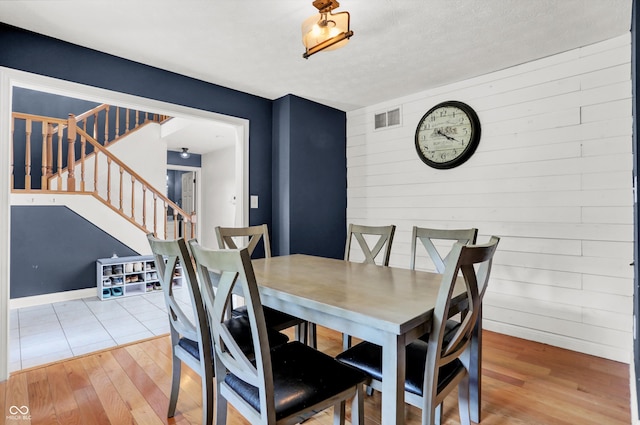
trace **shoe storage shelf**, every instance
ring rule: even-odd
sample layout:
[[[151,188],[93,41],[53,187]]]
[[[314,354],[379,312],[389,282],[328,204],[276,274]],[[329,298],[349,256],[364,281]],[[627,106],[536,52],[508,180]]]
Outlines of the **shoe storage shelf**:
[[[133,256],[129,257],[118,257],[102,259],[98,259],[96,263],[97,281],[97,296],[102,300],[144,294],[150,292],[162,290],[161,283],[155,265],[153,256]],[[182,286],[182,269],[178,266],[174,275],[173,282],[174,287],[178,287]]]

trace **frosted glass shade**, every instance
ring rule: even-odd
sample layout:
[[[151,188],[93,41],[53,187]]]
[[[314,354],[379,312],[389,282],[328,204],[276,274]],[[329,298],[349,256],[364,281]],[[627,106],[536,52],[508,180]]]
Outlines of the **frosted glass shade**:
[[[311,55],[322,50],[335,50],[347,44],[353,33],[349,28],[350,20],[350,16],[348,12],[341,12],[336,14],[326,13],[320,13],[312,16],[305,20],[302,25],[302,36],[306,51],[302,56],[306,58]]]

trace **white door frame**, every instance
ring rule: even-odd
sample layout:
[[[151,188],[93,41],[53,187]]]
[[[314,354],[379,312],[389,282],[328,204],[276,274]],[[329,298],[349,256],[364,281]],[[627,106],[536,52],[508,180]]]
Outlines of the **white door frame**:
[[[241,181],[237,198],[237,207],[242,213],[243,226],[248,225],[248,193],[249,156],[248,149],[249,121],[244,119],[121,93],[39,75],[0,66],[0,130],[0,155],[0,178],[0,235],[4,235],[0,240],[0,360],[0,381],[6,380],[9,375],[9,342],[10,266],[10,178],[11,172],[9,160],[10,156],[12,93],[13,87],[21,87],[96,102],[113,104],[133,109],[137,109],[169,116],[217,120],[235,126],[238,134],[236,151],[240,154],[236,161],[243,166],[237,168],[237,181]]]

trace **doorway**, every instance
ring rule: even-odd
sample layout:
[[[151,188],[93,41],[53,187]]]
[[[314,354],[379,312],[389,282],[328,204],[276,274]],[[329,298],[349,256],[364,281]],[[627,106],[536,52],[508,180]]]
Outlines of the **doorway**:
[[[236,170],[234,175],[236,183],[234,187],[236,193],[234,199],[237,215],[238,225],[247,225],[248,221],[248,181],[248,136],[249,124],[247,120],[177,105],[110,91],[6,68],[0,68],[0,130],[0,158],[11,158],[11,109],[13,88],[18,87],[91,101],[116,105],[133,109],[138,109],[169,116],[206,121],[215,121],[234,128],[234,146]],[[6,360],[0,362],[0,381],[6,380],[9,375],[10,284],[10,246],[11,198],[10,187],[11,167],[10,160],[0,161],[0,201],[4,207],[0,207],[0,234],[6,235],[0,242],[0,357]],[[48,297],[56,302],[65,298]]]
[[[201,209],[200,200],[201,196],[200,185],[200,179],[201,169],[198,167],[167,165],[167,182],[166,193],[167,197],[185,211],[197,217],[201,216]],[[189,237],[191,233],[190,223],[183,229],[182,225],[174,226],[173,221],[175,218],[170,207],[167,213],[168,228],[167,239],[172,239],[176,237]],[[202,235],[200,226],[196,226],[195,234],[199,241]],[[178,228],[179,235],[173,235],[173,229]]]

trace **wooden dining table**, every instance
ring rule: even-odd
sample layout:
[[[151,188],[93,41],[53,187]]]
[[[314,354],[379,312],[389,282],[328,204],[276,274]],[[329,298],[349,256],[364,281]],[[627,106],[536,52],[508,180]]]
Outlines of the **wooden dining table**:
[[[410,342],[430,330],[430,321],[441,281],[440,274],[393,267],[386,267],[306,255],[291,255],[252,260],[263,304],[325,327],[380,345],[383,351],[382,408],[381,424],[405,424],[404,411],[405,347]],[[472,343],[471,392],[471,419],[477,423],[480,418],[480,405],[481,329],[478,325]],[[454,291],[462,302],[466,296],[464,282],[460,279]]]

